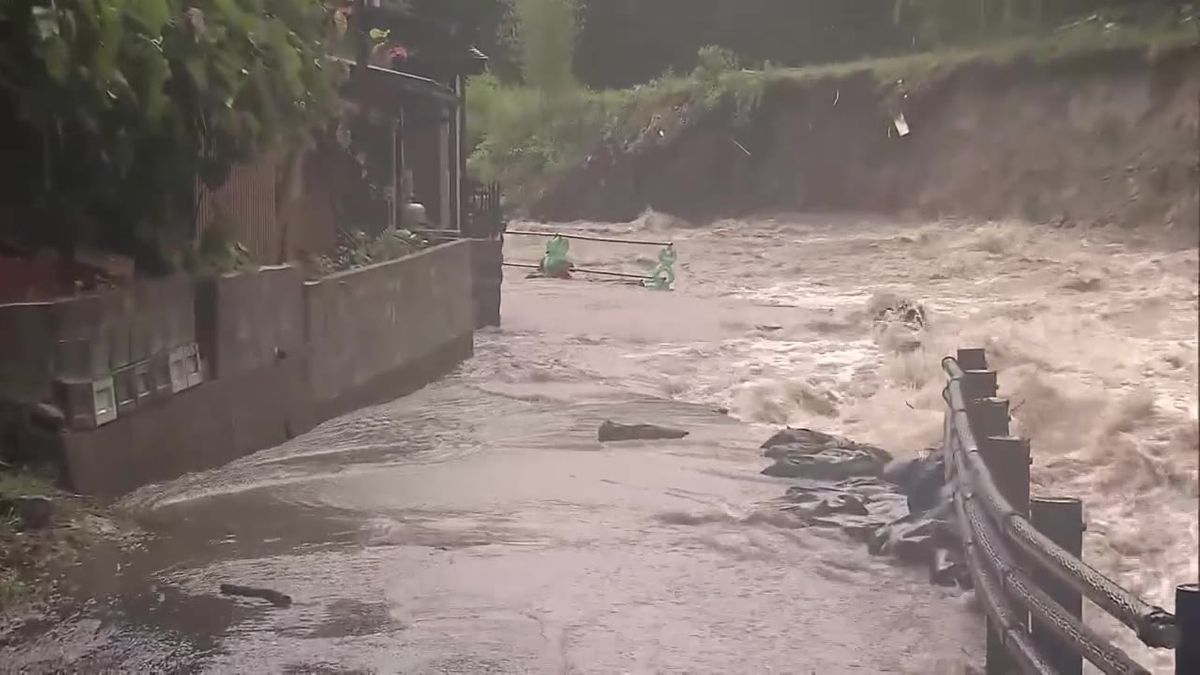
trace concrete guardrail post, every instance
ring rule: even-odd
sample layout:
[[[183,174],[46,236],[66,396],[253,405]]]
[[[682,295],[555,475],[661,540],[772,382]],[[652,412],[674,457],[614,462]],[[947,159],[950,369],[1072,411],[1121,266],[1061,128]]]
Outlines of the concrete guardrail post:
[[[1178,639],[1175,652],[1176,660],[1175,675],[1191,675],[1200,672],[1200,584],[1185,584],[1176,587],[1176,602],[1175,613],[1178,630]]]
[[[1086,529],[1082,503],[1079,499],[1035,497],[1030,504],[1031,520],[1036,529],[1076,558],[1082,559],[1083,533]],[[1060,675],[1082,675],[1082,657],[1072,646],[1064,642],[1050,629],[1034,619],[1031,625],[1032,638],[1041,653]],[[1034,575],[1034,582],[1073,616],[1077,618],[1082,618],[1082,595],[1049,572],[1039,568]]]

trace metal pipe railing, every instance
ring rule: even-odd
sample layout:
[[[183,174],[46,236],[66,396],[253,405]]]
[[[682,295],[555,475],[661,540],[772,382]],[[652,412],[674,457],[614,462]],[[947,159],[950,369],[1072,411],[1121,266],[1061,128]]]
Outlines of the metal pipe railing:
[[[954,429],[959,436],[975,485],[992,517],[999,523],[1005,534],[1028,556],[1135,632],[1144,643],[1151,647],[1172,648],[1177,638],[1173,615],[1159,607],[1151,605],[1118,585],[1101,573],[1061,548],[1040,532],[1007,502],[993,480],[980,454],[972,432],[960,384],[963,373],[953,358],[943,359],[943,368],[951,378],[948,390]]]
[[[975,496],[956,488],[954,495],[958,517],[972,536],[972,543],[982,555],[982,559],[993,574],[999,578],[1002,587],[1063,640],[1078,649],[1079,653],[1103,672],[1111,675],[1122,674],[1148,675],[1148,671],[1132,660],[1125,652],[1110,644],[1075,617],[1030,580],[1028,576],[1014,561],[989,519],[976,504]],[[963,452],[954,452],[958,475],[963,476]]]
[[[996,427],[992,408],[982,407],[984,402],[1006,404],[1001,398],[968,403],[963,384],[968,379],[975,397],[989,396],[979,384],[994,380],[981,350],[965,350],[959,353],[975,358],[985,370],[964,371],[952,356],[942,360],[949,381],[942,395],[947,404],[943,443],[947,479],[953,487],[954,504],[969,568],[991,620],[993,633],[1002,640],[997,657],[1007,652],[1014,666],[1027,673],[1057,672],[1037,649],[1045,643],[1030,640],[1030,634],[1009,605],[1016,602],[1029,611],[1039,627],[1106,673],[1149,673],[1121,650],[1104,639],[1036,583],[1009,549],[1021,554],[1020,561],[1031,561],[1065,586],[1056,592],[1067,598],[1084,596],[1129,628],[1149,647],[1173,648],[1181,642],[1191,645],[1197,636],[1181,637],[1175,616],[1123,588],[1039,531],[1005,496],[996,479],[1004,470],[994,475],[988,461],[1006,459],[1008,455],[986,456],[981,452],[973,424],[984,424],[986,430]],[[988,444],[1011,439],[990,437],[998,431],[986,431]],[[1013,495],[1020,494],[1019,486],[1005,485]],[[1018,475],[1011,480],[1028,481]]]
[[[664,242],[584,235],[576,234],[564,234],[557,232],[545,232],[525,230],[507,230],[504,234],[517,236],[560,237],[567,239],[610,243],[664,247],[673,246],[673,242]]]

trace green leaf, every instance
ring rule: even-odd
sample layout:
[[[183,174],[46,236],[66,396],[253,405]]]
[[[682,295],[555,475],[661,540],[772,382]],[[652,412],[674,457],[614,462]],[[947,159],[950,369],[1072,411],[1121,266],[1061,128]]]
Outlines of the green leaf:
[[[42,48],[42,57],[48,74],[51,79],[60,84],[64,83],[67,78],[70,60],[70,51],[66,42],[54,35],[46,41]]]
[[[209,91],[209,83],[207,63],[203,56],[194,56],[185,60],[183,65],[190,78],[195,89],[201,93]]]
[[[161,34],[163,28],[170,18],[170,3],[166,0],[125,0],[125,14],[149,33],[156,36]]]

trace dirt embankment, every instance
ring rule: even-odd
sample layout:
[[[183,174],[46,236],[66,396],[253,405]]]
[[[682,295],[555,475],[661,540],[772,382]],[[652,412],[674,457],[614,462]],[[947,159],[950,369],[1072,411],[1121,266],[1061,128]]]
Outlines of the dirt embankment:
[[[606,138],[585,162],[562,174],[529,210],[532,217],[548,220],[631,220],[649,208],[699,222],[764,210],[914,212],[928,216],[1018,217],[1037,222],[1168,226],[1191,238],[1198,227],[1200,78],[1200,47],[1185,47],[1158,54],[1126,49],[1039,62],[1029,58],[1000,63],[979,60],[909,83],[882,85],[877,70],[772,82],[748,123],[738,124],[730,108],[695,114],[684,108],[667,111],[635,138]],[[901,111],[912,132],[902,138],[892,120]]]

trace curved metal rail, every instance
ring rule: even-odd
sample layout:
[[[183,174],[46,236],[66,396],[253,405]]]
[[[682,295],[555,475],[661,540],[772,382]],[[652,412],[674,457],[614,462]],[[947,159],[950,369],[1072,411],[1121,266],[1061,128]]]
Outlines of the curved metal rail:
[[[1175,616],[1126,590],[1039,532],[1022,513],[1016,510],[1000,490],[980,452],[969,418],[962,383],[965,373],[954,358],[947,357],[942,364],[950,380],[942,394],[948,407],[944,428],[943,451],[945,455],[947,479],[953,487],[954,505],[970,574],[999,638],[1021,672],[1034,674],[1055,673],[1032,641],[1014,605],[1019,605],[1043,626],[1106,674],[1141,674],[1150,672],[1074,616],[1033,581],[1021,562],[1030,560],[1136,632],[1141,641],[1152,647],[1173,648],[1179,639]]]
[[[991,476],[980,454],[969,422],[961,389],[962,370],[953,358],[947,357],[943,362],[943,368],[951,379],[947,389],[952,418],[952,428],[959,438],[975,490],[979,493],[989,514],[1000,526],[1006,536],[1033,560],[1135,632],[1144,643],[1152,647],[1173,648],[1177,638],[1174,616],[1160,607],[1154,606],[1121,587],[1101,573],[1061,548],[1040,532],[1004,498]]]

